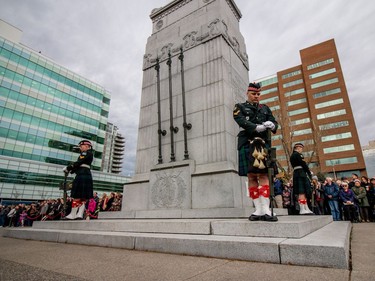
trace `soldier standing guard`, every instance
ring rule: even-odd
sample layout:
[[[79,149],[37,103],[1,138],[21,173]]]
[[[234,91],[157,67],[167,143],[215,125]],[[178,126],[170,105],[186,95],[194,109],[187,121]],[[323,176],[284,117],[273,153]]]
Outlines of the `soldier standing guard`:
[[[247,92],[247,102],[236,104],[233,111],[233,116],[238,125],[244,130],[239,131],[238,138],[239,166],[239,176],[248,176],[248,188],[250,196],[254,203],[255,207],[255,212],[249,218],[250,221],[256,221],[260,220],[269,221],[278,221],[277,217],[271,213],[270,206],[270,185],[268,177],[268,171],[266,163],[267,157],[267,136],[267,129],[269,129],[274,133],[276,132],[278,125],[269,107],[264,104],[259,104],[261,89],[260,83],[250,83]]]
[[[307,195],[311,195],[312,193],[311,180],[312,176],[308,166],[304,160],[304,156],[302,155],[302,151],[305,146],[301,143],[296,143],[294,146],[294,151],[290,157],[290,161],[293,168],[293,190],[295,195],[298,195],[298,201],[300,210],[299,215],[312,215],[314,214],[309,208],[307,204]]]
[[[64,218],[68,219],[83,219],[83,215],[85,210],[85,203],[91,198],[93,198],[93,182],[92,175],[90,170],[93,159],[93,155],[92,146],[91,142],[87,140],[83,140],[79,142],[80,155],[77,161],[64,168],[64,173],[76,173],[71,192],[71,197],[74,198],[72,205],[72,209],[70,214]]]

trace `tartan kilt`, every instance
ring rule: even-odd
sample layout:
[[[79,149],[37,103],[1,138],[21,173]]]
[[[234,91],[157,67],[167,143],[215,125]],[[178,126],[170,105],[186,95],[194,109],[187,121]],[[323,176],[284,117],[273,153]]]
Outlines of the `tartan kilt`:
[[[247,144],[243,146],[238,150],[238,155],[239,163],[238,172],[239,176],[247,176],[248,173],[260,174],[264,173],[268,173],[268,171],[267,167],[263,169],[260,169],[253,166],[253,164],[255,160],[255,158],[251,155],[254,150],[254,148],[249,144]]]
[[[311,184],[304,170],[302,169],[297,169],[299,170],[295,170],[293,174],[293,190],[294,194],[304,194],[308,197],[310,197],[312,192],[311,185]]]
[[[76,176],[73,182],[73,184],[71,192],[71,196],[75,199],[87,199],[93,198],[93,182],[92,175],[90,169],[86,168],[81,168],[76,172]]]

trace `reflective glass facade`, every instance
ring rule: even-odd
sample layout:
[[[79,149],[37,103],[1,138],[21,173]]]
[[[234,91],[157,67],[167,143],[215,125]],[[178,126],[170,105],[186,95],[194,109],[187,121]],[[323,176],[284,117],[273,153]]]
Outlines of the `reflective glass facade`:
[[[57,197],[62,195],[58,190],[58,183],[63,179],[62,167],[76,160],[78,156],[78,152],[75,147],[81,139],[88,139],[93,143],[94,153],[94,161],[92,165],[92,170],[101,171],[102,156],[110,101],[110,94],[102,87],[70,71],[38,53],[17,42],[12,41],[10,37],[5,38],[0,29],[0,161],[0,197],[5,198],[41,199],[46,194]],[[122,191],[122,185],[125,180],[120,178],[117,184],[106,185],[101,176],[96,179],[93,189],[117,191]]]

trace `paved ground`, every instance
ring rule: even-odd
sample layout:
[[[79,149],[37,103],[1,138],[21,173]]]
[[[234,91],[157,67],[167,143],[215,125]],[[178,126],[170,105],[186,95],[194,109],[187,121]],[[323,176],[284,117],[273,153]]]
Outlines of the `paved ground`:
[[[186,280],[213,281],[235,280],[278,281],[286,280],[291,281],[364,281],[375,280],[375,223],[364,223],[360,224],[354,224],[351,243],[352,265],[351,270],[347,270],[311,267],[259,263],[210,258],[173,255],[109,248],[34,241],[0,237],[0,281],[25,280],[109,280],[114,281],[118,280],[165,281],[169,280],[178,281]]]

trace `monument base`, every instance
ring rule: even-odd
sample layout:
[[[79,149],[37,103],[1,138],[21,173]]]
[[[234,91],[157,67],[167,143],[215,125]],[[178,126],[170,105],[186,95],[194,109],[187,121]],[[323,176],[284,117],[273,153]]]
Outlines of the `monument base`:
[[[122,207],[122,211],[117,214],[103,214],[103,218],[112,218],[113,215],[116,218],[243,218],[248,217],[254,210],[252,201],[248,196],[246,177],[239,177],[232,164],[228,162],[223,162],[207,165],[203,165],[197,166],[193,160],[185,160],[183,161],[155,165],[148,174],[135,175],[131,182],[125,184],[124,189]],[[287,215],[286,209],[276,209],[276,215]]]
[[[251,222],[246,219],[130,219],[108,220],[74,221],[38,221],[30,228],[0,228],[0,236],[23,239],[99,246],[188,255],[261,262],[348,269],[349,262],[350,235],[352,226],[350,222],[332,222],[332,216],[280,216],[278,222]]]

